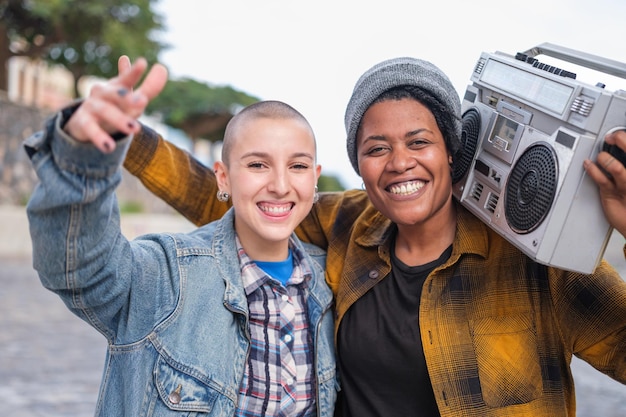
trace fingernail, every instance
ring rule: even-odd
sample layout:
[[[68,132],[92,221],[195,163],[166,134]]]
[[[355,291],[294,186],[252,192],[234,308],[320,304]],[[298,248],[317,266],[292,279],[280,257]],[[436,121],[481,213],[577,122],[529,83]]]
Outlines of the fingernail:
[[[125,88],[121,88],[117,90],[118,95],[121,97],[123,97],[127,95],[128,91],[129,90]]]

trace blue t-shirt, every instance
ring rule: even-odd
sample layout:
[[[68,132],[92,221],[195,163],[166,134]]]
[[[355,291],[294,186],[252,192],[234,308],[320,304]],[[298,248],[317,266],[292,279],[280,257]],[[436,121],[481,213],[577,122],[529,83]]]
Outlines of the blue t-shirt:
[[[259,268],[260,268],[270,276],[275,279],[282,283],[285,287],[287,283],[292,274],[293,270],[293,257],[291,249],[289,249],[288,256],[284,261],[269,262],[263,261],[254,261]]]

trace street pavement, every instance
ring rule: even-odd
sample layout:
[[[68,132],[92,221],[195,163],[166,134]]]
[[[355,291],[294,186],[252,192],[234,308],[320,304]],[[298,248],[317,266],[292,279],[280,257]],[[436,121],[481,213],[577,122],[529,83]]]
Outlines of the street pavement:
[[[0,330],[0,416],[23,417],[82,417],[93,416],[106,352],[106,343],[103,336],[68,311],[58,297],[42,287],[32,267],[29,234],[23,207],[0,206]],[[582,361],[575,359],[572,364],[576,385],[578,417],[626,417],[626,387],[601,374]],[[194,228],[190,223],[176,215],[129,215],[122,218],[122,227],[126,235],[132,237],[154,231],[187,231]],[[626,277],[626,262],[622,255],[623,238],[615,234],[604,256],[620,270],[621,277]]]

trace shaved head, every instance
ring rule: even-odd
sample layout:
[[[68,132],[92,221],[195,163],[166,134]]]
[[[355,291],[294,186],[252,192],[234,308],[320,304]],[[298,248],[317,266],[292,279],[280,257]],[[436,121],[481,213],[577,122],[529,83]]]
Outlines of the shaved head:
[[[222,153],[221,159],[228,168],[230,162],[229,159],[233,145],[239,135],[238,133],[242,127],[255,120],[264,118],[267,119],[290,119],[300,121],[311,132],[311,136],[315,142],[314,132],[309,123],[303,115],[290,105],[280,101],[269,100],[255,103],[246,107],[232,118],[226,126],[223,142]]]

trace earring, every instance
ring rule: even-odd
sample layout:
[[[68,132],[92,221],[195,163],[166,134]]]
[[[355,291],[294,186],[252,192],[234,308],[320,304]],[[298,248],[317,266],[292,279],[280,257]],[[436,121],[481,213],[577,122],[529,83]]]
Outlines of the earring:
[[[222,202],[226,202],[229,200],[230,196],[228,192],[225,192],[218,189],[217,196],[218,201]]]
[[[319,200],[319,196],[317,184],[314,188],[314,190],[313,203],[317,203]]]
[[[362,190],[366,190],[366,188],[364,182],[362,182],[361,187]]]

